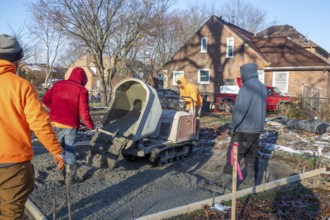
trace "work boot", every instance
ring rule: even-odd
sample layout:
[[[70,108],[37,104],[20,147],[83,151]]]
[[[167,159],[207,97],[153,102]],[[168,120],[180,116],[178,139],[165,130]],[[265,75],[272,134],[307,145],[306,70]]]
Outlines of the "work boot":
[[[74,164],[66,164],[65,167],[65,183],[67,186],[71,186],[73,184],[76,174],[77,166]]]

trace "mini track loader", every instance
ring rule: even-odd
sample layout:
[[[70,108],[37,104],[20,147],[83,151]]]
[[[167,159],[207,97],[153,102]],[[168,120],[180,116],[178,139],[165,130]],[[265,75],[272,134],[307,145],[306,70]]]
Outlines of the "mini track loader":
[[[180,109],[179,104],[171,107],[176,107],[176,109],[168,109],[169,105],[162,106],[155,89],[138,79],[130,78],[120,82],[114,89],[113,93],[112,100],[103,118],[101,125],[97,130],[91,141],[91,145],[95,151],[101,153],[106,159],[109,168],[113,168],[121,154],[126,160],[133,160],[139,157],[148,157],[151,162],[156,164],[161,165],[185,158],[189,156],[196,141],[196,118],[194,114]],[[173,97],[163,97],[166,99],[173,99]],[[173,101],[180,104],[179,100]]]

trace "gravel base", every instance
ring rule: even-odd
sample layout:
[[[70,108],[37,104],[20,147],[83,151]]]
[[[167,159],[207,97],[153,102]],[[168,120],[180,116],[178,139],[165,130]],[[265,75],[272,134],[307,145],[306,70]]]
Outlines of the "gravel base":
[[[196,157],[201,159],[201,157],[210,158],[204,155],[206,154],[196,155],[201,152],[197,152],[189,158],[183,161],[179,161],[162,167],[153,167],[146,159],[142,159],[135,162],[121,161],[114,170],[106,169],[98,169],[88,166],[83,159],[78,161],[79,167],[77,172],[78,180],[72,187],[70,191],[71,195],[71,207],[73,219],[130,219],[132,215],[137,217],[188,204],[197,201],[206,199],[212,197],[215,185],[205,180],[202,176],[196,175],[194,170],[191,170],[191,160],[195,161]],[[30,198],[45,215],[48,219],[52,219],[52,213],[53,199],[56,199],[56,219],[67,219],[68,217],[66,190],[61,172],[53,170],[53,166],[49,166],[52,160],[51,156],[45,151],[39,150],[33,160],[36,172],[36,186]],[[199,169],[208,160],[200,160],[195,166],[195,170]],[[89,147],[79,147],[80,154],[87,152]]]
[[[216,191],[215,197],[225,193],[222,187],[223,179],[222,170],[225,163],[225,154],[230,137],[222,135],[212,141],[206,140],[200,140],[200,144],[195,148],[191,156],[184,160],[175,162],[161,167],[155,167],[146,159],[142,159],[132,162],[121,160],[113,170],[105,168],[94,168],[87,159],[91,152],[91,146],[86,146],[79,147],[77,156],[78,160],[77,182],[71,187],[71,201],[72,219],[130,219],[139,217],[206,199],[211,198]],[[61,172],[54,170],[55,165],[50,154],[41,146],[34,146],[35,157],[32,162],[36,171],[36,186],[30,198],[48,219],[52,219],[53,211],[53,199],[56,199],[56,219],[68,219],[68,212],[66,190]],[[268,182],[297,173],[297,165],[275,160],[270,157],[264,157],[260,163],[262,172],[267,170]],[[276,143],[287,143],[291,141],[285,139],[294,137],[291,133],[284,139],[280,137],[286,136],[287,132],[279,132],[276,138]],[[292,140],[292,147],[301,145],[302,140]],[[328,138],[325,142],[329,142]]]

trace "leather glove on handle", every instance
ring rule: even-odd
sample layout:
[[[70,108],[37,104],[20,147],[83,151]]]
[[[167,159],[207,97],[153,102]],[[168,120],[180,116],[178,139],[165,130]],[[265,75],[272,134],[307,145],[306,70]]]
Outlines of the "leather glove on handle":
[[[53,155],[54,161],[57,165],[55,169],[58,170],[64,169],[63,168],[65,163],[62,155]]]
[[[234,137],[235,131],[234,133],[233,129],[228,129],[227,132],[228,135],[232,137],[233,135]]]

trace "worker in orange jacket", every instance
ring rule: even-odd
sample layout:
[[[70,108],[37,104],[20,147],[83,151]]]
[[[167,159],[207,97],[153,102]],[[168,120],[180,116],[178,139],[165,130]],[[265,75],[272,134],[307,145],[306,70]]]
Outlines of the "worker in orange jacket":
[[[186,104],[186,109],[190,112],[195,114],[196,118],[196,136],[198,140],[199,134],[199,128],[201,111],[202,103],[202,98],[199,91],[197,86],[193,84],[187,82],[184,76],[179,76],[176,82],[180,90],[180,96],[187,97],[191,97],[191,99],[189,98],[185,98]]]
[[[8,35],[0,35],[0,107],[1,111],[0,116],[0,138],[1,142],[0,149],[0,220],[19,219],[23,218],[25,204],[29,195],[33,190],[35,182],[34,169],[31,160],[34,154],[32,149],[31,136],[31,129],[39,140],[48,150],[52,154],[57,165],[56,169],[62,169],[64,165],[64,161],[62,155],[62,148],[57,139],[52,126],[49,121],[48,114],[44,109],[40,101],[37,93],[31,84],[17,75],[16,73],[20,60],[23,56],[23,51],[17,39]]]

